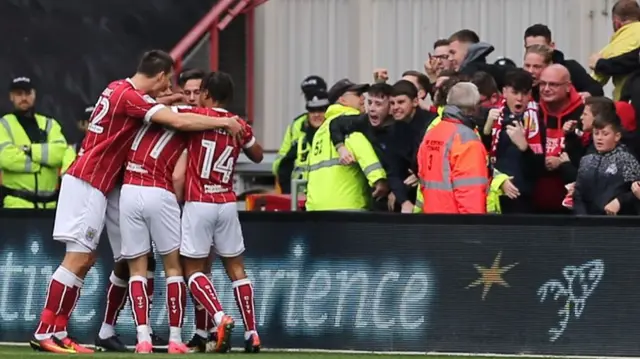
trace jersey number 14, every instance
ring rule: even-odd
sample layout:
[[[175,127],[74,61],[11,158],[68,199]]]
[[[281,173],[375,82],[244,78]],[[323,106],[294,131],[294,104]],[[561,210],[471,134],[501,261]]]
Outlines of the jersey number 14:
[[[209,179],[212,171],[222,174],[221,182],[225,183],[229,183],[233,174],[234,164],[234,159],[232,156],[233,150],[233,146],[226,146],[214,163],[214,158],[216,150],[216,142],[214,141],[203,139],[200,144],[205,148],[204,158],[201,170],[201,178],[205,179]]]

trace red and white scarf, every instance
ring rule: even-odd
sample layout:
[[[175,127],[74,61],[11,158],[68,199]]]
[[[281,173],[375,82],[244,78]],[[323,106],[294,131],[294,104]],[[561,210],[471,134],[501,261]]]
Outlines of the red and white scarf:
[[[537,154],[542,154],[543,150],[542,139],[540,131],[539,114],[539,108],[537,102],[532,101],[527,104],[527,107],[522,117],[522,124],[525,132],[525,136],[532,151]],[[492,130],[492,138],[490,155],[491,157],[491,163],[495,163],[495,162],[500,135],[503,125],[506,103],[505,99],[499,108],[500,112],[499,118],[494,122]]]

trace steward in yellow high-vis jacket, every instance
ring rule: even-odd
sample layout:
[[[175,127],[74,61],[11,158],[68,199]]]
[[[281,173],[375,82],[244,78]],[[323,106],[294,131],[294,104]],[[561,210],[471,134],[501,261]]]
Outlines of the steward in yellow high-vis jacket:
[[[290,173],[284,173],[284,166],[279,169],[278,176],[278,181],[283,193],[291,193],[291,179],[307,179],[308,172],[308,168],[307,164],[309,151],[316,132],[325,120],[325,112],[329,105],[327,92],[319,90],[307,103],[306,108],[308,112],[308,119],[304,124],[302,130],[302,134],[295,140],[289,152],[283,157],[283,161],[288,162],[293,161],[294,166]]]
[[[314,136],[308,158],[308,177],[306,211],[339,210],[368,210],[374,196],[385,196],[388,192],[388,186],[386,182],[386,174],[371,144],[362,133],[356,132],[351,134],[345,139],[344,144],[357,162],[347,166],[340,164],[340,157],[331,140],[330,127],[331,121],[340,116],[358,114],[363,108],[364,102],[362,94],[367,90],[368,85],[357,85],[343,78],[329,90],[329,101],[335,103],[326,110],[325,120]],[[375,188],[374,195],[371,188]]]
[[[0,189],[1,204],[5,208],[55,208],[58,191],[59,175],[68,146],[59,124],[53,119],[34,112],[35,92],[31,79],[24,77],[18,77],[11,82],[10,89],[10,98],[15,108],[15,112],[4,115],[0,120],[0,169],[3,174]]]
[[[308,122],[309,112],[298,115],[286,129],[282,143],[277,153],[276,158],[272,165],[272,171],[275,176],[279,177],[281,173],[285,173],[289,174],[293,169],[293,159],[287,156],[297,141],[303,133],[304,129]],[[301,89],[305,97],[305,101],[310,101],[317,92],[327,92],[327,85],[325,80],[318,76],[313,75],[305,78],[301,84]],[[289,193],[287,185],[286,188],[281,188],[283,193]],[[277,181],[280,183],[287,182],[283,179]]]

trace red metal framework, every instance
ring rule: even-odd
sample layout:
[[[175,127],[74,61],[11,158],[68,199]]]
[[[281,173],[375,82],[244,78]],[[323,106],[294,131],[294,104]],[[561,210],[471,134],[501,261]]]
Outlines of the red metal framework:
[[[244,14],[246,17],[246,62],[247,66],[246,71],[246,100],[247,120],[252,124],[254,117],[254,45],[255,37],[254,33],[255,25],[255,8],[263,4],[269,0],[219,0],[212,8],[184,37],[171,51],[171,55],[176,62],[175,71],[177,75],[181,71],[183,59],[188,53],[207,32],[210,34],[210,66],[211,70],[218,70],[219,61],[219,32],[224,30],[226,27],[236,16]]]

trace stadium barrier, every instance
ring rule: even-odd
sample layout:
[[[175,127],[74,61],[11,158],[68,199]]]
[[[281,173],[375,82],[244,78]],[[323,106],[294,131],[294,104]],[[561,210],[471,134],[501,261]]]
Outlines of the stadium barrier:
[[[410,216],[352,213],[245,213],[241,215],[247,249],[246,262],[255,285],[257,322],[266,347],[385,351],[561,354],[566,355],[638,355],[640,328],[638,218],[600,218],[492,216]],[[63,256],[63,246],[51,240],[52,212],[1,211],[0,216],[0,342],[25,342],[31,337],[44,299],[47,281]],[[101,321],[112,257],[107,243],[103,239],[97,264],[87,277],[81,299],[70,321],[71,333],[86,343],[92,343]],[[224,306],[238,321],[236,340],[241,341],[242,325],[227,278],[216,261],[213,278]],[[157,281],[152,323],[155,332],[167,335],[162,279]],[[120,317],[117,331],[126,342],[133,343],[135,332],[128,304]],[[185,340],[192,334],[192,309],[189,303]],[[155,278],[163,277],[160,265]]]

